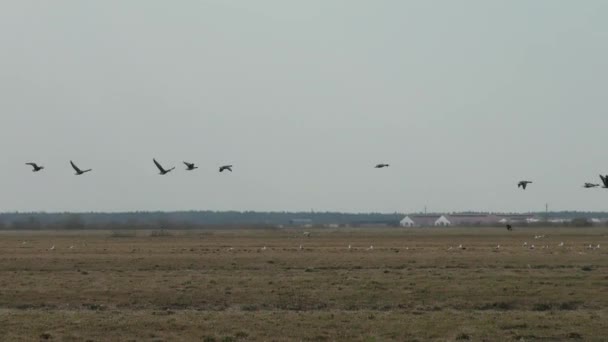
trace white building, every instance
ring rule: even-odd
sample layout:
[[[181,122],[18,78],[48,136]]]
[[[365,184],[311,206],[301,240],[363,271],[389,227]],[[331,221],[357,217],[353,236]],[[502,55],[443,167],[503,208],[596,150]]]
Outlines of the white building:
[[[451,226],[452,224],[448,218],[443,215],[410,215],[403,218],[400,222],[400,226],[405,227],[421,227],[444,226]]]
[[[434,223],[435,226],[450,226],[451,224],[450,220],[444,216],[443,215],[437,219]]]
[[[400,221],[400,226],[403,227],[413,227],[415,226],[415,222],[408,216],[407,216]]]

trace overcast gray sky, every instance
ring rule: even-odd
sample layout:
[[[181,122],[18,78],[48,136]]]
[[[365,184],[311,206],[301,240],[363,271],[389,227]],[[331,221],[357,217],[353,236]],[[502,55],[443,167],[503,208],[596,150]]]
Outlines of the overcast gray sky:
[[[542,210],[547,201],[552,209],[608,210],[608,190],[582,190],[584,181],[599,182],[599,172],[608,173],[607,133],[608,1],[568,1],[427,1],[286,0],[230,1],[34,1],[16,0],[0,2],[0,143],[1,148],[0,211],[240,210],[317,210],[401,212],[459,210],[517,211]],[[177,170],[165,176],[158,176],[152,157]],[[68,160],[95,171],[82,177],[74,176]],[[24,162],[40,162],[48,169],[34,175]],[[197,162],[201,168],[191,174],[183,170],[182,160]],[[521,178],[536,181],[526,192],[517,189],[516,184]],[[233,174],[218,174],[218,165],[235,164]],[[390,169],[372,169],[379,162],[391,163]]]

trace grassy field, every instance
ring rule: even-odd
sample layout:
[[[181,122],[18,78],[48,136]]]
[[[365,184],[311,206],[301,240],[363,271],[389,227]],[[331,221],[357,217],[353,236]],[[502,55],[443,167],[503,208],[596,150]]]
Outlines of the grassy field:
[[[496,228],[452,229],[416,229],[314,230],[308,239],[301,230],[192,231],[163,234],[156,232],[0,232],[0,340],[125,341],[168,341],[187,340],[210,341],[286,340],[409,341],[559,341],[563,340],[608,341],[608,229],[518,229],[512,232]]]

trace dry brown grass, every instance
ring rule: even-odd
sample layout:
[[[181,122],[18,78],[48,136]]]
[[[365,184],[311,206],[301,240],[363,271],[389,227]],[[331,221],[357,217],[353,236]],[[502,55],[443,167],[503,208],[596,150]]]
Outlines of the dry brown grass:
[[[386,340],[417,341],[437,340],[510,341],[557,340],[606,341],[608,329],[608,229],[521,229],[516,231],[476,229],[389,230],[336,230],[314,231],[309,239],[297,230],[278,231],[172,232],[170,236],[139,232],[135,235],[116,232],[45,232],[27,233],[5,232],[0,235],[0,340],[6,340],[198,340],[216,341],[275,340],[353,340],[376,341]],[[536,245],[535,251],[521,247],[524,241]],[[601,245],[601,249],[586,249],[588,244]],[[533,236],[543,234],[548,237],[536,241]],[[467,249],[456,249],[460,243]]]

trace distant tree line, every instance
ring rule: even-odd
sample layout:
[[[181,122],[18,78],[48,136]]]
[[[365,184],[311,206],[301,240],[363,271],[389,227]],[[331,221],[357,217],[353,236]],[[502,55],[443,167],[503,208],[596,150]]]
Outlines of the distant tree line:
[[[191,229],[245,227],[258,227],[262,228],[286,226],[294,226],[293,222],[305,220],[310,222],[314,226],[336,225],[341,226],[371,226],[375,225],[398,226],[400,220],[406,215],[398,213],[350,213],[328,212],[279,212],[229,211],[209,211],[145,212],[106,213],[22,213],[18,212],[10,213],[0,213],[0,230],[35,230],[50,229],[54,230],[63,229],[73,230],[90,229]],[[592,225],[590,218],[596,218],[603,219],[608,218],[608,212],[551,212],[525,213],[552,219],[556,218],[572,220],[563,224],[554,224],[543,222],[529,226],[541,225],[568,226],[584,227]],[[464,212],[468,214],[489,214],[476,212]]]
[[[266,227],[289,226],[295,220],[309,220],[314,225],[320,226],[334,224],[342,225],[359,224],[374,224],[397,225],[403,214],[361,213],[311,212],[262,212],[246,211],[242,212],[234,211],[182,211],[180,212],[136,212],[114,213],[0,213],[0,229],[21,230],[60,229],[150,229],[195,229],[211,227],[240,227],[244,226],[257,227]]]

